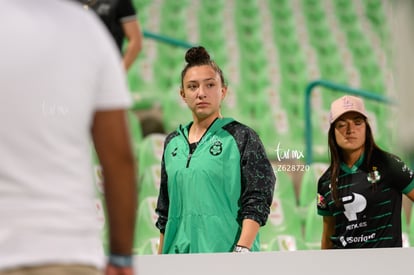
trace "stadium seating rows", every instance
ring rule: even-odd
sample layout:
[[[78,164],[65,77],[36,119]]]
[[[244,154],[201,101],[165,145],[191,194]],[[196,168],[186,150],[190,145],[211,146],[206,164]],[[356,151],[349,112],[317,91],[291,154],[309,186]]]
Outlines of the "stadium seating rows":
[[[242,1],[238,0],[192,1],[135,0],[143,28],[158,33],[195,44],[200,44],[206,47],[223,70],[228,79],[230,100],[223,103],[223,115],[233,116],[249,125],[254,125],[255,130],[261,135],[267,152],[272,156],[279,139],[283,139],[287,147],[304,146],[304,91],[310,80],[323,79],[386,95],[393,92],[386,89],[387,57],[385,13],[383,6],[375,1],[323,1],[306,0]],[[165,127],[168,132],[174,130],[178,124],[190,118],[177,94],[180,85],[179,80],[185,49],[145,40],[144,50],[128,75],[131,91],[139,94],[142,100],[135,106],[145,108],[156,102],[162,104]],[[314,154],[317,161],[327,161],[326,146],[326,114],[330,103],[338,94],[320,88],[320,94],[315,96],[314,119]],[[391,131],[383,118],[387,113],[387,106],[370,102],[374,120],[381,122],[378,128],[385,128],[378,134],[380,146],[390,147]],[[282,133],[275,125],[277,118],[282,116],[289,131]]]

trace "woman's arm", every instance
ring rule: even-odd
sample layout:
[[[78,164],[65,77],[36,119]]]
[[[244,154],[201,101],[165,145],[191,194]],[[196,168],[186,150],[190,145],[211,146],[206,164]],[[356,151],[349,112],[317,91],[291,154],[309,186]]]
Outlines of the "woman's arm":
[[[158,254],[162,254],[164,239],[164,234],[162,233],[160,233],[160,236],[158,250]]]
[[[321,249],[329,249],[333,248],[333,244],[330,238],[334,233],[335,231],[335,217],[331,216],[324,216],[323,219],[323,229],[321,243]]]
[[[237,245],[245,247],[251,249],[252,246],[260,227],[259,223],[251,219],[244,219],[242,223],[242,229],[240,237],[237,243]]]
[[[130,20],[132,21],[124,22],[122,26],[126,37],[128,42],[123,54],[123,61],[125,69],[128,70],[131,66],[141,51],[142,47],[142,35],[139,23],[137,20]]]
[[[414,189],[412,190],[408,193],[406,195],[410,200],[414,202]]]
[[[235,135],[238,143],[241,154],[240,166],[241,174],[241,188],[239,219],[241,221],[248,219],[256,221],[261,226],[266,224],[273,198],[273,194],[276,182],[276,177],[271,164],[267,156],[263,145],[258,135],[252,130],[246,127],[240,127],[237,134]]]

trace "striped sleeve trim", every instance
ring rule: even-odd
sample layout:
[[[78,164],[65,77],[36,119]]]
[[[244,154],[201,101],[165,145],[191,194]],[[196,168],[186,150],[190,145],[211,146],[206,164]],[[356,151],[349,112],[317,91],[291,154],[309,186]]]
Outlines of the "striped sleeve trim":
[[[120,19],[121,22],[124,23],[125,23],[136,20],[136,18],[137,20],[136,15],[129,15],[131,16],[127,16]]]
[[[401,191],[405,194],[407,194],[414,189],[414,180],[412,180],[410,184]]]

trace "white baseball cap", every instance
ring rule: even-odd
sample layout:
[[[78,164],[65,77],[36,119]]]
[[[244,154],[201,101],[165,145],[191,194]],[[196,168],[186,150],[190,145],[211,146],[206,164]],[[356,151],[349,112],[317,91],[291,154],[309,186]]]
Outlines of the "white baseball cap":
[[[335,120],[336,120],[342,115],[345,113],[350,112],[357,112],[361,114],[365,117],[367,118],[368,117],[363,100],[361,98],[354,96],[346,95],[332,102],[330,112],[329,121],[331,125]]]

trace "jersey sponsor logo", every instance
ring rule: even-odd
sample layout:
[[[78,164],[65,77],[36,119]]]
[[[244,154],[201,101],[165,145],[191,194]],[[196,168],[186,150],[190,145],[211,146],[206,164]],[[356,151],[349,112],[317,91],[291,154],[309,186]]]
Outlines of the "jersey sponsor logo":
[[[343,247],[345,247],[349,244],[358,243],[365,243],[375,238],[376,234],[377,233],[373,233],[369,235],[363,235],[363,234],[359,236],[351,236],[347,237],[341,236],[339,239]]]
[[[223,149],[222,146],[222,142],[218,140],[216,140],[211,146],[209,151],[211,155],[216,156],[220,155],[221,154]]]
[[[352,230],[360,228],[367,227],[368,223],[367,225],[367,222],[359,222],[361,223],[356,223],[348,225],[346,228],[346,230]]]
[[[345,209],[344,214],[348,220],[349,221],[353,221],[357,220],[357,214],[365,210],[366,206],[367,206],[367,202],[364,196],[361,195],[356,193],[352,193],[352,194],[341,198],[344,208]]]

